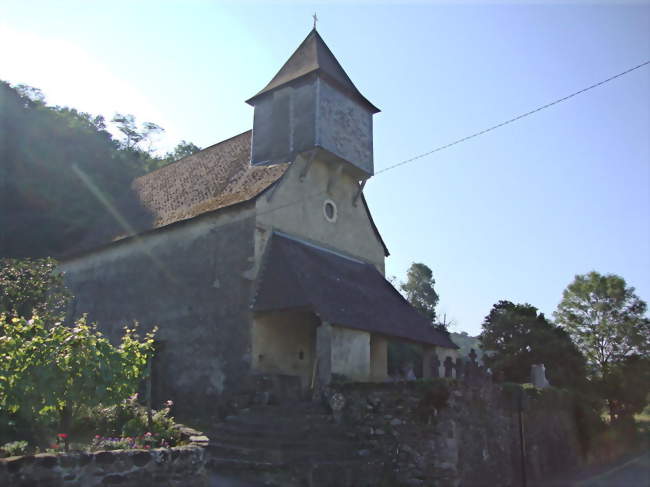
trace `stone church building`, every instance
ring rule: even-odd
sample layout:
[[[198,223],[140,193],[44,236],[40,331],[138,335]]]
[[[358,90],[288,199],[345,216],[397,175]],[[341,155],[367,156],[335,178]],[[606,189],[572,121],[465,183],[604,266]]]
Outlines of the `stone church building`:
[[[306,390],[316,382],[327,383],[335,373],[357,381],[387,381],[387,341],[398,340],[420,344],[425,350],[423,376],[432,375],[432,364],[442,363],[446,357],[456,358],[458,348],[414,309],[384,277],[384,260],[389,252],[374,223],[362,191],[365,183],[373,174],[373,114],[380,111],[357,90],[316,30],[312,30],[268,85],[246,102],[254,107],[254,128],[134,180],[127,196],[114,208],[112,221],[101,222],[79,250],[62,261],[61,268],[75,297],[73,313],[87,313],[111,339],[119,338],[123,326],[137,319],[144,331],[158,325],[158,354],[155,365],[154,391],[159,399],[173,398],[179,406],[213,404],[235,393],[257,375],[290,376]]]

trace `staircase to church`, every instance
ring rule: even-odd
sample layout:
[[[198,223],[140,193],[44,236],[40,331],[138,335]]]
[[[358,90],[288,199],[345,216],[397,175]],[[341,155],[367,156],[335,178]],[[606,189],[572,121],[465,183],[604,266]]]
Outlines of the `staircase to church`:
[[[212,473],[212,487],[259,487],[263,486],[314,487],[361,487],[379,485],[380,466],[373,465],[355,437],[342,425],[337,424],[324,407],[306,402],[299,402],[289,405],[272,405],[251,407],[215,426],[209,433],[210,443],[207,449],[208,465]]]

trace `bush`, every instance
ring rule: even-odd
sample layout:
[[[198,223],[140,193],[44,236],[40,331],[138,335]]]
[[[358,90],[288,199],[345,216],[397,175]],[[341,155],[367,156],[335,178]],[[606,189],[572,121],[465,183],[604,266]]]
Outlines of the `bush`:
[[[28,442],[23,440],[21,441],[15,441],[7,443],[0,447],[0,452],[4,452],[8,456],[14,456],[25,455],[29,453],[28,448]],[[0,457],[5,455],[0,454]]]
[[[18,317],[9,319],[6,315],[0,314],[0,355],[4,358],[0,363],[0,409],[6,419],[32,423],[35,436],[41,437],[58,422],[59,432],[70,433],[73,421],[84,407],[92,407],[102,404],[118,403],[134,393],[144,375],[144,369],[153,347],[153,331],[141,341],[135,330],[126,328],[120,345],[116,348],[97,330],[95,324],[87,324],[84,317],[69,327],[58,322],[48,327],[38,315],[29,320]]]

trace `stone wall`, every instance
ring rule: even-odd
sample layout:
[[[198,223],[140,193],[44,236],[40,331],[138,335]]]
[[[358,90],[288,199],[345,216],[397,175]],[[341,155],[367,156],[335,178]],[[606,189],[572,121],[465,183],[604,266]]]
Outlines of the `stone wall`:
[[[254,221],[248,208],[239,207],[181,223],[61,263],[66,283],[75,297],[73,315],[86,313],[113,342],[117,342],[123,333],[123,327],[137,320],[143,333],[157,325],[158,354],[154,359],[152,391],[156,407],[169,398],[175,402],[175,415],[196,417],[196,410],[206,415],[214,414],[229,392],[237,389],[242,379],[250,370],[250,342],[251,314],[249,308],[252,278],[248,273],[254,262],[253,234]]]
[[[515,486],[523,484],[523,476],[519,421],[518,388],[496,385],[489,382],[465,383],[443,379],[426,381],[380,384],[348,384],[332,386],[346,398],[342,419],[356,434],[362,448],[359,454],[367,457],[369,462],[383,465],[383,485],[400,486],[457,486],[486,485]],[[524,462],[528,485],[535,485],[551,475],[576,468],[582,461],[572,402],[565,393],[551,389],[526,391],[522,417],[525,449]]]
[[[176,486],[180,487],[190,485],[198,487],[207,486],[207,478],[204,447],[191,445],[167,449],[102,451],[92,453],[78,452],[51,454],[41,454],[0,459],[0,487],[90,487],[110,485],[118,485],[122,487]]]

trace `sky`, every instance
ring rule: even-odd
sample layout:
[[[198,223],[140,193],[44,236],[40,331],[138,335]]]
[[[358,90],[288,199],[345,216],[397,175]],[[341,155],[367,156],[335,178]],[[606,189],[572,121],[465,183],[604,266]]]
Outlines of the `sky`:
[[[359,90],[382,111],[374,117],[374,154],[376,171],[502,122],[650,60],[650,2],[386,2],[285,2],[151,1],[56,1],[4,0],[0,6],[0,79],[42,88],[48,102],[110,117],[117,112],[134,114],[138,120],[155,122],[167,130],[156,146],[167,151],[183,138],[204,147],[252,128],[253,109],[243,102],[265,86],[312,28],[312,13],[318,13],[318,30]],[[646,302],[650,299],[650,65],[507,126],[371,178],[364,189],[376,223],[390,251],[385,273],[402,280],[411,262],[423,262],[432,268],[440,301],[437,311],[453,322],[452,330],[476,334],[493,304],[502,299],[535,305],[550,318],[573,276],[593,270],[621,275]]]

